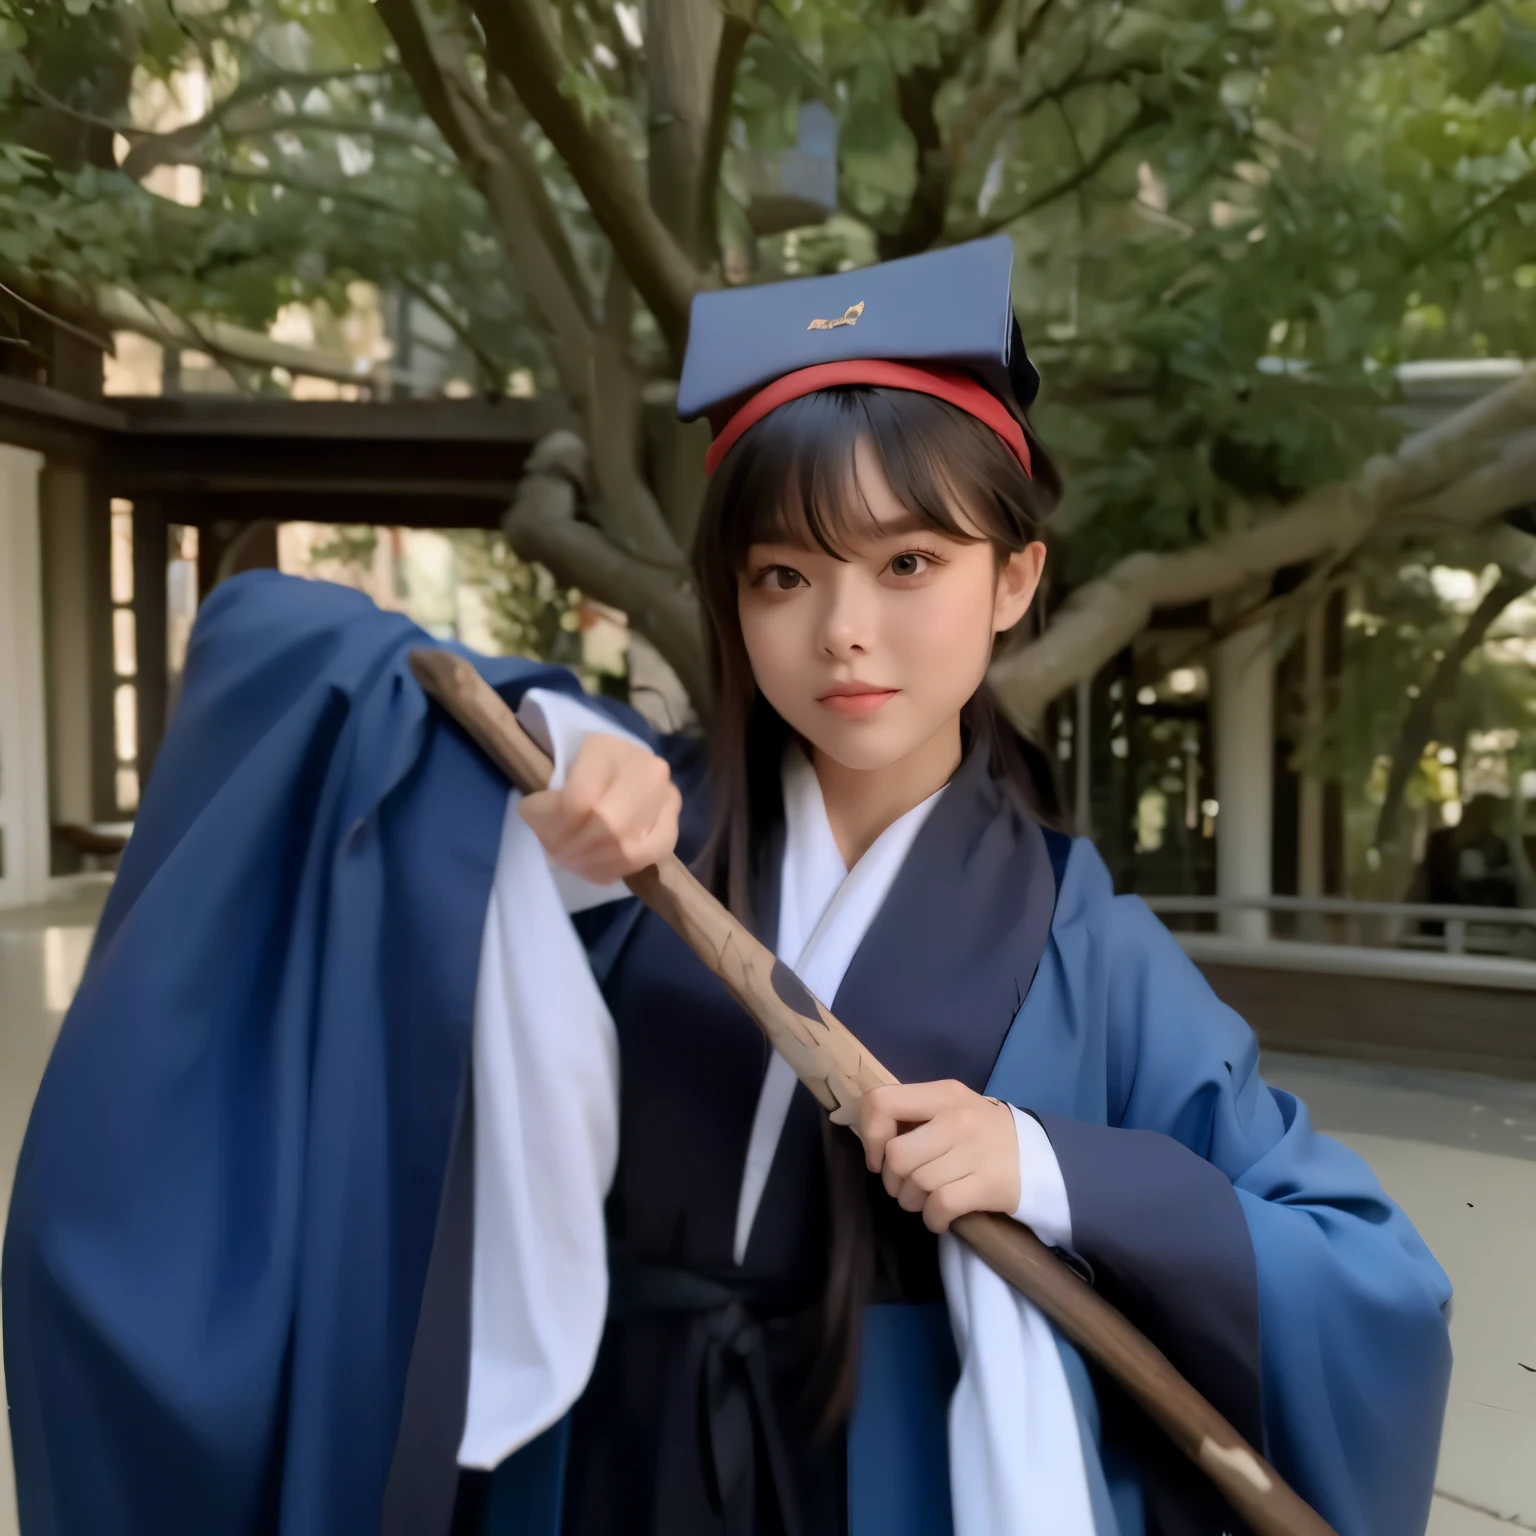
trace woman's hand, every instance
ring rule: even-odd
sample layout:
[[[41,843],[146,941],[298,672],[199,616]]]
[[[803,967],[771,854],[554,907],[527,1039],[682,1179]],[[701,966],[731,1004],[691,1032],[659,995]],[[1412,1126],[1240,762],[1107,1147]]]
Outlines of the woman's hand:
[[[881,1173],[886,1190],[908,1211],[921,1212],[927,1227],[937,1233],[946,1231],[955,1218],[976,1210],[1012,1214],[1021,1203],[1019,1143],[1011,1109],[954,1081],[883,1086],[867,1092],[860,1101],[858,1130],[870,1171]]]
[[[552,860],[592,884],[605,886],[660,861],[674,850],[677,838],[681,798],[665,761],[635,742],[603,733],[592,733],[583,739],[562,788],[526,795],[519,804],[519,812],[538,837]]]

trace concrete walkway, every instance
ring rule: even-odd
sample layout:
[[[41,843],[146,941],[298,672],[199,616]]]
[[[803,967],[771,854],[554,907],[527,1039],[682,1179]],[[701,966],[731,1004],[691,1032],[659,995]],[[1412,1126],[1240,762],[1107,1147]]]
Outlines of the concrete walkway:
[[[1436,1483],[1441,1496],[1430,1529],[1434,1536],[1471,1536],[1514,1528],[1536,1531],[1536,1370],[1536,1250],[1536,1085],[1479,1076],[1271,1055],[1265,1062],[1266,1077],[1307,1101],[1316,1123],[1369,1160],[1390,1195],[1401,1204],[1451,1277],[1455,1288],[1451,1329],[1456,1361]]]
[[[1264,1064],[1268,1077],[1306,1100],[1317,1123],[1369,1159],[1388,1191],[1403,1205],[1452,1277],[1457,1293],[1452,1325],[1456,1362],[1429,1536],[1496,1536],[1516,1530],[1536,1531],[1536,1374],[1525,1367],[1536,1366],[1536,1084],[1273,1055]],[[87,955],[96,907],[89,898],[72,907],[0,916],[0,1189],[8,1203],[12,1174],[33,1095]],[[0,1536],[16,1536],[9,1442],[0,1435]]]

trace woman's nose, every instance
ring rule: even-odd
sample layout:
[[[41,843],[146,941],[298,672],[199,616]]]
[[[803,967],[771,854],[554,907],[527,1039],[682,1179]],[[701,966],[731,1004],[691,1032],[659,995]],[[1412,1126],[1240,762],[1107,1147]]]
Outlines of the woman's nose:
[[[853,572],[841,574],[828,586],[826,607],[822,617],[820,644],[827,654],[836,659],[867,653],[870,646],[872,618],[869,608],[868,594],[863,591]]]

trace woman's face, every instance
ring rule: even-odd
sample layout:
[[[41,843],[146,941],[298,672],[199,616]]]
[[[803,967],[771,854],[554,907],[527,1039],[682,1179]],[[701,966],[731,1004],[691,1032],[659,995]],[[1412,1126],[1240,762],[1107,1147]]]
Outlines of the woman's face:
[[[757,684],[781,717],[818,751],[851,770],[877,770],[900,761],[954,724],[985,676],[995,635],[1021,620],[1037,588],[1046,551],[1039,542],[1016,554],[1000,569],[990,542],[964,543],[924,527],[895,496],[874,450],[862,440],[854,452],[858,487],[873,519],[869,532],[852,541],[845,560],[799,544],[752,545],[738,584],[738,607],[743,638]]]

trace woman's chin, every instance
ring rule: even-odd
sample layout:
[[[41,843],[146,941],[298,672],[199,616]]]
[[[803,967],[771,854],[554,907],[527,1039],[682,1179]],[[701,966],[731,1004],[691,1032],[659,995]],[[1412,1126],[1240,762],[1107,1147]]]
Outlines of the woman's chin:
[[[906,758],[918,743],[909,738],[911,733],[891,728],[892,722],[869,720],[838,722],[829,726],[820,724],[817,730],[800,732],[817,754],[850,771],[859,772],[876,772],[890,767]]]

